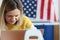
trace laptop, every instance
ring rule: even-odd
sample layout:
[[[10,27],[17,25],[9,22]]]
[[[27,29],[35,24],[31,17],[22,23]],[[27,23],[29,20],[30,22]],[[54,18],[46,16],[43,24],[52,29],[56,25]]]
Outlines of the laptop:
[[[25,30],[21,30],[17,31],[2,31],[1,34],[1,40],[24,40]]]
[[[1,34],[1,40],[43,40],[43,38],[41,37],[43,37],[40,32],[40,30],[26,30],[28,31],[24,30],[19,30],[21,31],[2,31]]]

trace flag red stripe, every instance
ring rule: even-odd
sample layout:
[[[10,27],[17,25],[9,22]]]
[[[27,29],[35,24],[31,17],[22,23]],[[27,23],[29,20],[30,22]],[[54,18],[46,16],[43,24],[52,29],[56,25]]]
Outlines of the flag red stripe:
[[[51,10],[51,4],[52,0],[48,0],[48,4],[47,15],[47,20],[50,20]]]
[[[43,19],[43,15],[44,7],[44,0],[41,0],[41,4],[40,15],[40,19]]]
[[[56,15],[54,11],[54,22],[56,22]]]

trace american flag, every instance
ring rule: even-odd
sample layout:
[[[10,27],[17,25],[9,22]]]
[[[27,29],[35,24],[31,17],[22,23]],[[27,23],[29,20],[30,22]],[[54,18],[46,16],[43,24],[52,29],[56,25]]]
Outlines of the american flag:
[[[56,22],[58,19],[58,0],[22,0],[23,7],[24,13],[25,15],[29,17],[32,21],[45,21]]]

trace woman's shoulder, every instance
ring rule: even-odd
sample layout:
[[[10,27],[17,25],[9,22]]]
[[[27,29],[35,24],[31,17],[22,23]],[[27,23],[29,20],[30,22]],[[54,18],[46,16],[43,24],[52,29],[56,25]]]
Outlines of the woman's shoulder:
[[[33,25],[31,21],[28,17],[24,15],[23,17],[23,21],[25,25],[28,29]],[[28,24],[28,25],[27,26],[27,24]]]
[[[27,16],[23,15],[23,20],[30,20]]]
[[[23,15],[23,21],[26,22],[31,23],[31,21],[27,16]]]

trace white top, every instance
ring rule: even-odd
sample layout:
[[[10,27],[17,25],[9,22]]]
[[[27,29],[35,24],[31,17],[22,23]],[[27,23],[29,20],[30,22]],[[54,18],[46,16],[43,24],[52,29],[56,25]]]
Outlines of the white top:
[[[25,33],[24,40],[29,40],[29,37],[32,36],[37,36],[38,38],[38,40],[44,40],[43,36],[41,32],[42,31],[35,29],[37,30],[32,29],[34,30],[27,30]]]

